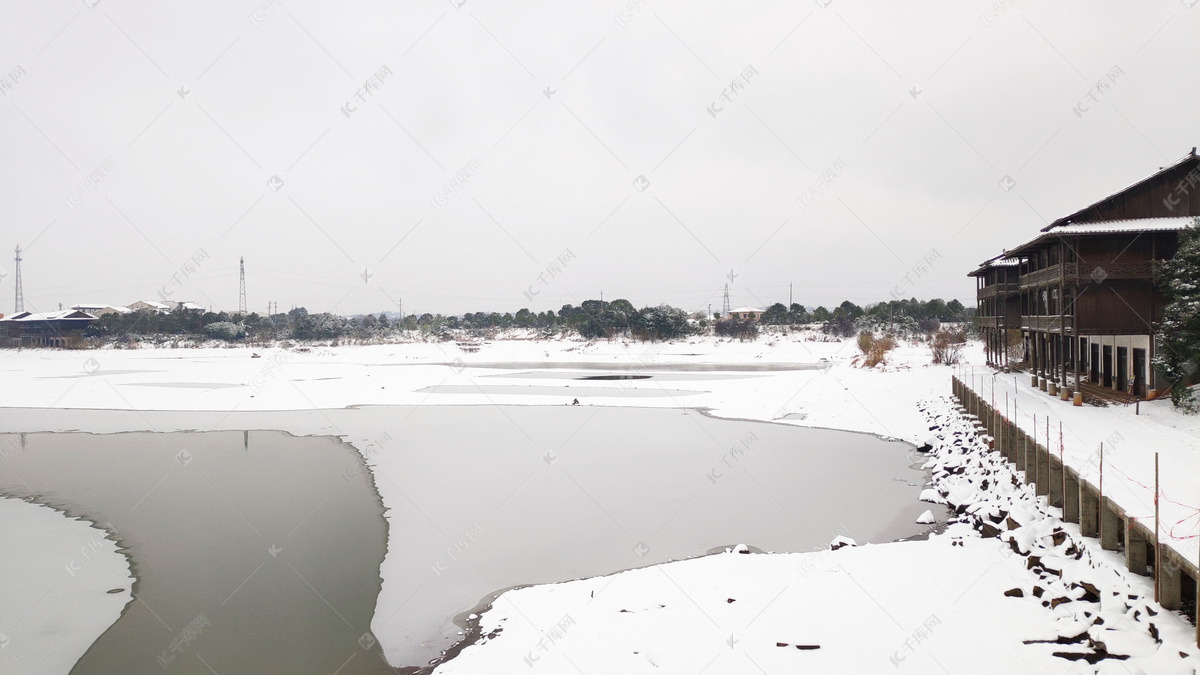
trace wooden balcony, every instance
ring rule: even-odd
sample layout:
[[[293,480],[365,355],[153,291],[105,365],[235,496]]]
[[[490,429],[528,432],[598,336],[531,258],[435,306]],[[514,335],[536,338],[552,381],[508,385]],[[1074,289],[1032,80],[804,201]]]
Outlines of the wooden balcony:
[[[1017,293],[1019,289],[1018,283],[1013,282],[994,284],[978,289],[977,296],[978,299],[986,299],[994,297],[1001,293]]]
[[[1057,315],[1045,316],[1037,316],[1025,315],[1021,317],[1021,328],[1025,330],[1056,332],[1062,332],[1062,326],[1064,321],[1070,333],[1074,318],[1071,314],[1061,318]]]
[[[1101,283],[1110,279],[1136,279],[1153,280],[1155,276],[1154,261],[1144,260],[1119,260],[1113,261],[1101,261],[1058,264],[1020,276],[1019,286],[1021,290],[1035,287],[1058,284],[1061,277],[1064,281],[1072,281],[1078,278],[1081,283]],[[979,297],[983,299],[982,291],[987,289],[981,289]]]
[[[1153,280],[1155,276],[1154,262],[1146,260],[1118,260],[1113,262],[1082,263],[1080,273],[1084,276],[1081,280],[1085,283],[1089,281],[1100,283],[1110,279],[1144,279],[1148,281]]]
[[[1063,270],[1063,265],[1057,264],[1027,274],[1021,275],[1019,279],[1019,287],[1023,289],[1050,284],[1052,283],[1057,284],[1062,276]]]

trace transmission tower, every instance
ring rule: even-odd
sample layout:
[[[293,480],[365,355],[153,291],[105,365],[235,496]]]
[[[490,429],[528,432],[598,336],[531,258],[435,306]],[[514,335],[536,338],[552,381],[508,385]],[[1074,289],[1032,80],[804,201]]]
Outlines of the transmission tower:
[[[246,285],[245,278],[244,257],[239,258],[240,268],[240,279],[239,302],[239,313],[243,315],[247,313]]]
[[[729,290],[728,288],[728,284],[725,284],[724,291],[722,307],[722,317],[728,317],[731,311]]]
[[[18,244],[15,249],[15,290],[14,313],[18,314],[24,311],[23,304],[23,290],[21,268],[21,248]]]

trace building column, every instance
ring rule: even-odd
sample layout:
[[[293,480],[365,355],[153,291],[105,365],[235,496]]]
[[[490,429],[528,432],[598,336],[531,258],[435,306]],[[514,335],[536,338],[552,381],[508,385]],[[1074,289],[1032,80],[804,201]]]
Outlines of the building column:
[[[1080,502],[1079,519],[1081,534],[1090,537],[1098,537],[1099,505],[1098,495],[1085,483],[1079,483]]]
[[[1125,558],[1127,569],[1131,572],[1146,577],[1147,561],[1147,551],[1149,543],[1144,536],[1135,530],[1132,519],[1128,515],[1125,519]]]
[[[1118,550],[1118,534],[1123,525],[1110,498],[1104,498],[1100,503],[1100,543],[1103,550]]]
[[[1065,489],[1063,511],[1063,521],[1076,523],[1080,522],[1080,493],[1078,476],[1067,470],[1064,479],[1064,487]]]
[[[1162,554],[1159,558],[1159,577],[1158,600],[1164,609],[1171,610],[1177,610],[1181,608],[1182,600],[1182,569],[1175,555],[1169,551],[1169,547],[1164,544]]]

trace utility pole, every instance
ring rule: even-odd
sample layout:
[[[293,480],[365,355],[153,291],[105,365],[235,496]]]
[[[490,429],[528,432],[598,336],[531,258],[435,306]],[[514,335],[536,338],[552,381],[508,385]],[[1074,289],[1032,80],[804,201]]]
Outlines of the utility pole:
[[[240,315],[245,315],[247,311],[246,284],[245,279],[244,257],[239,258],[240,270],[239,308]]]
[[[23,304],[23,290],[21,268],[21,248],[18,244],[15,249],[15,290],[14,313],[20,313],[24,311]]]
[[[793,303],[792,282],[789,282],[789,298],[788,311],[791,311],[791,307]]]

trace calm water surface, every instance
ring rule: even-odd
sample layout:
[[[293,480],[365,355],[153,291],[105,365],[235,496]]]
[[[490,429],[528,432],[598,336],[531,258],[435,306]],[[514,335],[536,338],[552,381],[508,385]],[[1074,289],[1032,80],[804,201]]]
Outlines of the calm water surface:
[[[167,428],[232,429],[199,433],[24,434],[26,449],[0,464],[0,493],[30,497],[112,527],[133,558],[137,598],[80,662],[75,672],[163,673],[158,657],[173,654],[169,673],[364,673],[387,671],[383,656],[396,665],[423,665],[459,639],[460,618],[499,588],[591,576],[696,555],[739,542],[774,551],[813,551],[843,532],[861,541],[889,541],[921,532],[914,518],[929,505],[916,502],[924,478],[905,445],[861,434],[711,418],[693,410],[558,406],[454,406],[444,405],[271,413],[142,413],[121,423]],[[136,414],[77,410],[74,426],[92,428],[91,421]],[[183,650],[171,654],[172,641],[190,625],[201,629]],[[258,428],[317,429],[330,436],[295,437]],[[334,434],[365,448],[375,473],[364,472],[359,454]],[[381,563],[391,600],[378,606]]]

